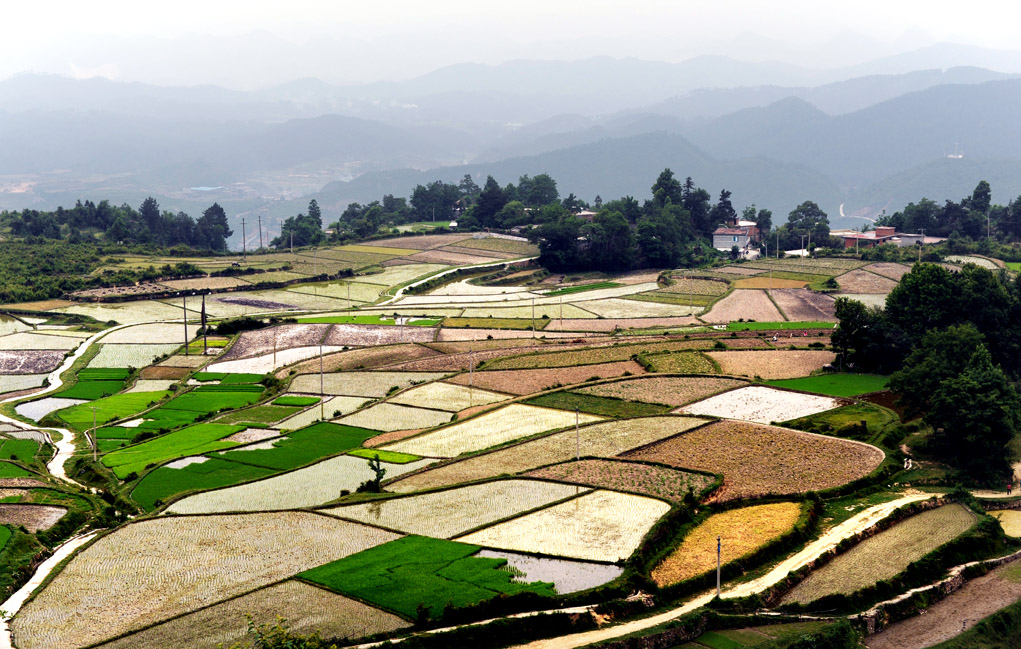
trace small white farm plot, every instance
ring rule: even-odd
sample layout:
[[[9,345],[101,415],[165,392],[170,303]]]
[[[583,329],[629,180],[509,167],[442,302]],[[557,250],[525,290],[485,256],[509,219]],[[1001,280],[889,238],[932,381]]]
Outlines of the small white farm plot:
[[[0,349],[9,350],[47,350],[56,349],[69,351],[77,348],[82,341],[74,337],[49,335],[24,332],[19,332],[0,337]]]
[[[179,341],[182,346],[185,340],[185,326],[181,323],[156,323],[131,326],[113,332],[103,337],[100,342],[104,344],[127,343],[134,344],[157,343],[166,343],[170,341]],[[196,336],[199,326],[190,324],[187,327],[187,340],[191,340]]]
[[[443,538],[450,538],[509,517],[587,492],[574,486],[535,480],[501,480],[420,495],[386,500],[372,503],[326,509],[321,511],[337,516],[408,533]]]
[[[448,374],[431,372],[353,372],[331,373],[323,375],[324,390],[326,394],[380,398],[386,395],[392,387],[405,388],[418,383],[422,383],[442,378]],[[289,391],[312,394],[320,394],[320,374],[303,374],[294,378]]]
[[[427,409],[389,403],[380,403],[337,420],[336,423],[340,424],[389,432],[401,430],[422,429],[432,428],[451,421],[451,412]]]
[[[288,430],[297,430],[321,420],[329,420],[337,416],[342,416],[355,411],[365,403],[366,399],[362,397],[327,397],[324,402],[311,406],[306,409],[279,423],[278,427]]]
[[[340,456],[325,460],[309,467],[254,482],[197,494],[173,503],[168,509],[167,513],[195,514],[204,513],[268,511],[312,507],[324,504],[339,497],[342,490],[354,491],[362,483],[375,477],[366,459],[352,456]],[[429,464],[431,459],[404,464],[383,463],[387,479],[418,469]]]
[[[177,383],[177,380],[165,379],[138,379],[131,388],[125,391],[129,393],[144,392],[157,392],[169,390],[171,385]]]
[[[566,411],[521,404],[513,404],[426,434],[384,446],[383,449],[431,457],[453,457],[461,454],[480,450],[539,433],[572,425],[577,421],[582,424],[601,421],[602,417],[586,414],[579,415]]]
[[[45,398],[20,404],[15,407],[15,411],[23,417],[37,421],[49,414],[58,410],[87,402],[85,400],[50,397]]]
[[[510,396],[477,388],[441,382],[435,382],[413,388],[402,393],[391,399],[389,402],[457,412],[472,407],[500,402],[511,398]]]
[[[341,346],[321,346],[300,347],[282,350],[276,352],[248,358],[216,362],[207,367],[206,371],[213,372],[264,374],[297,362],[343,350]]]
[[[108,368],[145,367],[152,363],[155,358],[173,352],[183,344],[174,343],[152,344],[101,344],[99,353],[88,363],[87,368]]]
[[[20,649],[51,649],[55,647],[83,647],[243,594],[306,570],[398,538],[397,534],[308,512],[282,512],[239,516],[178,517],[151,519],[128,524],[105,536],[77,554],[55,578],[18,612],[12,627]]]
[[[656,499],[610,491],[599,490],[571,500],[456,538],[457,541],[495,548],[605,562],[610,563],[625,559],[633,553],[651,526],[670,509],[669,505]]]
[[[603,318],[631,318],[688,316],[698,314],[703,311],[703,307],[642,301],[616,298],[579,303],[579,306]]]
[[[0,375],[0,393],[18,391],[41,386],[48,375],[46,374],[24,374],[22,375]]]
[[[768,424],[774,422],[781,422],[799,418],[826,411],[837,407],[841,404],[837,399],[821,396],[790,392],[762,386],[750,386],[726,392],[672,411],[677,413],[714,416],[723,418],[738,419]]]

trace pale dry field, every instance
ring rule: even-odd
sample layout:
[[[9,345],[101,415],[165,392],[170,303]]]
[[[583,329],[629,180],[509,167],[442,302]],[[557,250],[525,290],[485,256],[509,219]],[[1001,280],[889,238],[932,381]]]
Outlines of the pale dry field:
[[[289,349],[279,350],[275,354],[271,352],[263,355],[224,361],[217,361],[208,366],[207,371],[214,372],[265,374],[294,363],[323,355],[341,351],[343,347],[323,345],[323,346],[298,347]]]
[[[55,506],[27,504],[0,503],[0,524],[7,525],[13,528],[23,525],[28,532],[33,533],[51,528],[67,513],[67,509]]]
[[[454,457],[461,454],[480,450],[539,433],[574,425],[577,420],[584,424],[600,421],[602,417],[522,404],[512,404],[464,421],[456,423],[436,431],[388,445],[384,449],[429,457]],[[422,426],[408,426],[405,428],[414,428]]]
[[[734,291],[714,304],[709,312],[701,316],[703,320],[710,323],[727,323],[741,319],[763,322],[773,322],[784,321],[783,317],[768,297],[764,291],[746,289]]]
[[[1021,511],[1011,510],[992,511],[990,514],[999,520],[1004,531],[1008,536],[1017,537],[1021,537]]]
[[[679,305],[615,298],[580,303],[582,308],[602,318],[657,318],[691,316],[701,313],[703,308],[698,306]]]
[[[627,558],[637,549],[646,533],[657,520],[669,511],[670,505],[656,499],[610,491],[599,490],[579,497],[458,538],[458,541],[509,550],[536,553],[595,561],[613,562]]]
[[[680,317],[654,318],[638,318],[564,319],[554,319],[544,328],[543,332],[560,331],[574,331],[611,332],[618,328],[623,329],[660,327],[662,328],[688,326],[697,324],[697,319],[693,316],[684,316]]]
[[[888,294],[898,283],[890,278],[869,272],[863,269],[855,269],[835,278],[842,292],[869,294]]]
[[[772,292],[772,297],[776,304],[781,309],[788,320],[806,322],[836,322],[837,320],[834,314],[834,298],[824,294],[818,293],[805,289],[781,289]]]
[[[836,353],[824,350],[776,350],[709,351],[705,353],[720,365],[722,373],[739,376],[758,377],[767,380],[795,378],[807,376],[835,360]],[[796,344],[805,344],[806,339],[815,342],[815,338],[795,338]]]
[[[793,289],[804,288],[809,282],[802,280],[798,280],[778,278],[772,278],[767,275],[739,279],[734,282],[735,289]]]
[[[315,346],[321,343],[332,325],[324,324],[285,324],[265,329],[243,332],[225,354],[221,357],[222,361],[253,357],[273,352],[274,348],[278,353],[286,349]]]
[[[443,382],[433,382],[407,390],[390,399],[390,403],[409,405],[444,410],[450,412],[458,412],[467,408],[495,403],[509,399],[509,395],[484,390],[476,387],[471,389],[465,386]]]
[[[336,420],[338,424],[365,428],[387,432],[414,429],[430,428],[447,423],[451,420],[451,412],[414,407],[387,402],[373,405],[357,412]]]
[[[380,372],[348,372],[325,374],[323,378],[325,393],[329,394],[381,398],[394,386],[403,389],[417,383],[422,383],[442,378],[447,375],[443,373],[378,371]],[[320,376],[316,373],[297,375],[290,385],[290,391],[303,393],[320,394]]]
[[[302,634],[317,632],[324,638],[355,638],[402,629],[411,624],[402,618],[319,587],[295,580],[289,580],[149,628],[121,639],[100,645],[97,649],[136,649],[140,647],[177,647],[181,649],[215,649],[245,640],[247,635],[246,615],[251,615],[255,624],[272,624],[280,617],[284,617],[291,632]]]
[[[342,490],[354,491],[363,482],[374,478],[374,473],[370,470],[366,459],[350,456],[337,456],[307,467],[261,480],[193,495],[173,503],[168,509],[168,513],[196,514],[234,512],[253,512],[315,507],[339,498]],[[382,463],[388,479],[430,464],[431,459],[405,464]]]
[[[829,397],[784,391],[762,386],[748,386],[717,395],[678,409],[677,413],[696,415],[704,415],[757,422],[766,424],[776,421],[787,421],[811,415],[838,407],[841,401]]]
[[[323,371],[328,372],[335,372],[344,370],[369,369],[405,362],[409,360],[420,359],[441,356],[439,352],[419,344],[408,343],[350,350],[324,356],[323,361]],[[296,364],[293,368],[298,374],[318,373],[320,368],[319,358]],[[285,372],[277,378],[285,378]]]
[[[132,343],[136,344],[155,343],[165,343],[169,341],[180,341],[183,345],[185,325],[178,323],[159,323],[130,326],[113,332],[101,338],[99,342],[106,344],[115,343]],[[189,324],[188,329],[188,340],[194,339],[200,326]]]
[[[88,363],[87,368],[124,368],[131,367],[140,368],[151,364],[156,357],[173,352],[183,344],[183,339],[181,343],[145,344],[100,344],[99,353]]]
[[[372,346],[414,342],[430,342],[434,340],[437,332],[433,327],[411,326],[383,325],[335,324],[326,339],[327,344],[341,346]]]
[[[512,516],[557,502],[588,491],[568,485],[536,480],[512,480],[488,482],[415,496],[390,499],[364,504],[324,509],[323,513],[409,533],[447,539]]]
[[[0,375],[0,393],[4,393],[18,391],[41,386],[48,375],[46,374],[22,374],[18,375]]]
[[[296,430],[312,424],[323,419],[328,420],[351,413],[366,403],[367,399],[363,397],[353,397],[339,396],[331,397],[327,395],[322,403],[314,405],[302,411],[295,414],[289,418],[279,422],[278,427],[289,430]]]
[[[692,417],[659,416],[617,421],[602,422],[580,428],[577,434],[571,429],[432,469],[394,482],[387,486],[389,490],[402,493],[494,477],[504,473],[514,474],[574,459],[579,452],[581,456],[598,457],[614,457],[626,451],[644,446],[688,430],[707,421]]]
[[[76,349],[82,341],[74,337],[49,335],[25,332],[17,332],[0,337],[0,348],[7,351],[26,350],[61,350],[68,351]]]
[[[864,267],[864,269],[891,279],[898,281],[911,270],[911,266],[904,264],[888,262],[877,262]]]
[[[127,524],[79,552],[66,567],[19,612],[13,624],[19,648],[32,649],[85,646],[203,607],[397,538],[396,534],[311,513],[285,512],[238,516],[177,517],[153,519]]]
[[[744,381],[733,379],[702,377],[653,377],[631,379],[582,388],[575,391],[584,394],[675,406],[682,406],[727,390],[747,385]]]

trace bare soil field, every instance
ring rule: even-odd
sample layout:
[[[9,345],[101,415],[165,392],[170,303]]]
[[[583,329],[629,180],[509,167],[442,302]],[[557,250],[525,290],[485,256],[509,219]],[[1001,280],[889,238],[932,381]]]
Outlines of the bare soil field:
[[[53,506],[26,504],[0,504],[0,524],[5,524],[15,528],[22,525],[31,533],[52,528],[67,512],[66,508]]]
[[[61,350],[28,350],[14,351],[0,350],[0,374],[10,375],[15,374],[38,374],[49,373],[60,365],[64,358],[65,352]]]
[[[723,501],[771,494],[790,494],[835,487],[865,476],[878,466],[885,457],[882,451],[866,444],[736,420],[722,420],[640,449],[622,454],[622,458],[647,461],[724,474],[723,488],[713,495]]]
[[[681,503],[690,490],[696,496],[714,482],[711,476],[641,463],[588,459],[563,463],[527,472],[525,476],[609,489],[637,493]]]
[[[205,289],[220,290],[248,284],[248,282],[235,277],[203,277],[205,278],[171,280],[160,282],[161,287],[171,290],[198,290]]]
[[[502,358],[508,355],[506,350],[490,349],[471,354],[465,353],[444,355],[412,361],[391,366],[387,368],[391,370],[412,371],[436,371],[445,372],[465,370],[469,370],[469,365],[473,364],[476,369],[483,361]],[[529,347],[522,347],[520,351],[528,351],[535,348]]]
[[[722,295],[727,292],[729,287],[727,282],[720,280],[713,280],[697,278],[680,277],[672,280],[673,284],[659,289],[665,292],[692,295],[717,296]]]
[[[418,359],[423,359],[441,356],[441,353],[418,344],[408,343],[407,344],[385,345],[360,349],[356,349],[324,356],[323,361],[323,369],[327,372],[334,372],[346,370],[377,368]],[[319,359],[314,359],[297,364],[291,368],[298,374],[302,374],[319,371]],[[288,374],[289,370],[281,370],[277,378],[283,378]]]
[[[821,350],[774,350],[750,351],[733,351],[705,352],[709,356],[719,364],[724,374],[753,377],[757,376],[767,380],[793,378],[806,376],[832,362],[836,356],[833,352]]]
[[[725,346],[729,349],[771,349],[775,347],[767,339],[755,337],[744,337],[742,338],[726,338],[720,339]]]
[[[230,360],[251,357],[291,348],[311,346],[316,345],[323,341],[331,326],[327,324],[286,324],[274,327],[242,333],[232,347],[222,356],[218,360]]]
[[[511,349],[525,347],[537,349],[542,348],[543,343],[541,339],[537,340],[530,338],[504,339],[490,339],[476,340],[469,342],[442,342],[428,343],[423,345],[444,354],[455,354],[498,349]],[[609,339],[604,337],[589,339],[603,341]]]
[[[382,325],[335,324],[326,338],[326,344],[341,346],[370,346],[385,345],[403,342],[429,342],[435,339],[436,331],[430,327]]]
[[[703,321],[714,323],[727,323],[740,319],[764,322],[773,322],[782,321],[783,317],[763,290],[735,290],[729,295],[714,304],[710,311],[702,316]]]
[[[734,282],[735,289],[793,289],[804,288],[808,283],[807,281],[790,279],[772,278],[767,275],[739,279]]]
[[[145,380],[178,380],[187,376],[191,373],[191,369],[186,367],[154,366],[149,366],[140,371],[139,378]]]
[[[159,363],[158,366],[163,367],[186,368],[196,368],[201,366],[211,360],[216,360],[216,357],[205,356],[200,354],[176,354]],[[145,378],[171,378],[169,377],[162,377],[146,376]]]
[[[376,240],[374,244],[385,247],[393,247],[424,250],[450,245],[460,241],[470,239],[470,235],[460,234],[429,234],[425,235]]]
[[[877,262],[864,267],[863,269],[878,274],[896,281],[898,281],[911,270],[910,266],[906,264],[887,262]]]
[[[434,249],[408,256],[408,259],[419,262],[436,263],[461,266],[466,265],[473,265],[491,263],[498,261],[490,257],[466,254],[446,252]]]
[[[860,294],[888,294],[898,283],[890,278],[869,272],[863,269],[856,269],[835,277],[842,292]]]
[[[574,366],[622,361],[641,353],[649,353],[707,349],[713,347],[713,341],[706,339],[693,339],[687,340],[646,341],[629,344],[617,344],[565,351],[555,350],[545,353],[515,356],[493,361],[487,365],[487,369],[532,369]]]
[[[54,299],[52,300],[47,300],[3,305],[12,309],[43,312],[66,308],[74,305],[76,303],[65,300]]]
[[[465,373],[452,378],[450,382],[467,386],[471,378],[476,387],[510,394],[523,395],[535,393],[561,385],[570,385],[583,382],[595,377],[602,378],[612,378],[627,374],[638,375],[647,373],[641,365],[632,360],[594,365],[545,369],[488,371],[474,372],[473,378]]]
[[[231,305],[236,305],[260,310],[271,311],[286,310],[297,309],[296,305],[269,300],[237,296],[235,297],[221,297],[215,298],[211,301]]]
[[[45,487],[49,485],[45,482],[31,478],[17,477],[19,478],[4,478],[0,479],[0,487],[5,488],[24,488]]]
[[[475,249],[456,246],[447,246],[437,249],[437,251],[447,253],[470,255],[475,256],[488,257],[494,260],[498,260],[509,259],[522,256],[521,254],[517,254],[506,252],[491,250]]]
[[[820,322],[836,322],[837,320],[834,314],[834,298],[827,295],[804,289],[781,289],[772,291],[772,297],[777,306],[781,309],[789,321]]]
[[[682,406],[727,390],[747,385],[744,381],[722,378],[698,377],[662,377],[650,376],[636,379],[629,379],[578,389],[577,392],[599,396],[651,403],[657,403],[674,406]]]
[[[591,319],[584,318],[580,319],[553,319],[543,331],[581,331],[610,332],[616,329],[622,329],[666,327],[679,327],[697,324],[698,320],[693,316],[682,316],[680,317],[650,318],[613,318]]]
[[[869,649],[921,649],[935,645],[959,635],[963,628],[970,628],[976,622],[1021,599],[1021,571],[1015,562],[997,568],[982,576],[969,581],[960,589],[946,598],[926,608],[923,613],[891,625],[877,634],[867,637],[865,641]]]

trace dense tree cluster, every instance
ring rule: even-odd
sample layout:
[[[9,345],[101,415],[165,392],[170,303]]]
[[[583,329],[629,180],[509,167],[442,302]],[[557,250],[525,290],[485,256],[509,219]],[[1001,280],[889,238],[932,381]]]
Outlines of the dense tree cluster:
[[[59,207],[53,211],[26,210],[0,213],[0,221],[9,227],[12,235],[19,237],[40,237],[48,239],[65,239],[71,243],[92,242],[101,234],[103,241],[116,243],[153,245],[162,247],[181,246],[212,250],[225,250],[226,240],[232,234],[224,209],[214,202],[197,220],[182,212],[161,211],[156,200],[149,196],[137,210],[126,204],[116,207],[104,200],[97,204],[90,201],[79,201],[70,209]]]
[[[995,236],[1005,240],[1017,240],[1021,235],[1021,196],[1004,206],[991,204],[991,185],[984,180],[978,183],[971,196],[955,201],[947,200],[941,205],[925,197],[917,203],[911,203],[901,211],[880,218],[876,224],[896,227],[898,232],[918,233],[923,231],[929,236],[948,237],[954,235],[976,239],[987,236]]]
[[[285,248],[293,246],[305,246],[318,244],[325,240],[321,211],[316,200],[312,199],[308,207],[308,214],[300,214],[286,219],[282,225],[280,235],[271,241],[270,245],[279,248]]]
[[[899,394],[909,413],[922,414],[935,431],[929,447],[953,466],[992,482],[1008,470],[1006,445],[1018,429],[1021,406],[1018,399],[1017,383],[1021,377],[1021,290],[1018,283],[1004,273],[967,264],[957,273],[935,264],[918,263],[888,296],[885,309],[869,308],[859,302],[843,298],[837,299],[836,314],[841,323],[832,340],[844,363],[858,370],[892,372],[890,387]]]

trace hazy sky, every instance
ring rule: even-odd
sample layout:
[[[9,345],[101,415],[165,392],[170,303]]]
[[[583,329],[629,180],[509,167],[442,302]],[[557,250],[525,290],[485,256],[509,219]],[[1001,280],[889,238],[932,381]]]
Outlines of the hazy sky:
[[[0,79],[26,70],[166,83],[221,83],[235,87],[251,87],[302,76],[317,76],[334,82],[408,78],[459,61],[493,63],[522,58],[578,59],[599,55],[679,61],[701,53],[727,54],[744,59],[769,58],[820,66],[844,65],[945,40],[1021,52],[1020,8],[1005,0],[942,1],[862,0],[835,2],[831,0],[629,0],[625,1],[485,0],[359,0],[355,1],[289,0],[285,2],[226,0],[179,0],[155,3],[130,0],[4,2],[0,59]],[[751,40],[749,33],[778,43]]]

